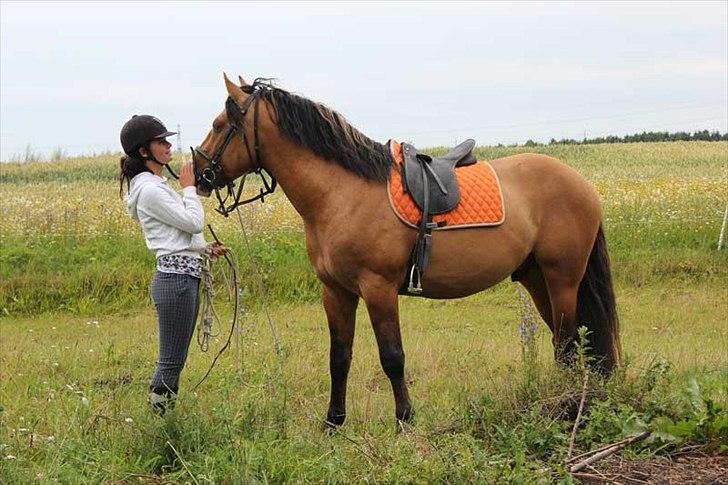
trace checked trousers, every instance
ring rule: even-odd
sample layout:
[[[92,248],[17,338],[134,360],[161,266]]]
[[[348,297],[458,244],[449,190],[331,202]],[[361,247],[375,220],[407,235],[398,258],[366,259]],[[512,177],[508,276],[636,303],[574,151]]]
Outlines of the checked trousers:
[[[184,274],[168,273],[157,271],[153,278],[151,286],[151,294],[157,311],[159,327],[159,357],[156,369],[150,384],[151,389],[160,392],[165,391],[177,393],[179,386],[179,378],[186,361],[189,347],[194,331],[199,305],[199,289],[200,279]]]

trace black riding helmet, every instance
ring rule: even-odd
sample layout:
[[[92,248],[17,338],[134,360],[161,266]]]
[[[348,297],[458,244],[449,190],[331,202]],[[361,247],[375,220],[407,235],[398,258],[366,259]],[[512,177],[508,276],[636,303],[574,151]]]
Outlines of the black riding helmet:
[[[123,150],[129,157],[139,157],[138,148],[145,146],[149,152],[148,144],[151,140],[162,139],[178,133],[169,131],[159,119],[150,115],[133,115],[131,119],[126,122],[122,128],[120,135],[120,139]],[[162,164],[151,153],[147,159],[159,164],[164,165],[175,178],[179,178],[168,164]]]
[[[149,115],[134,115],[131,119],[126,122],[122,128],[120,136],[121,144],[125,153],[130,156],[138,156],[137,150],[151,140],[158,139],[177,134],[176,132],[168,131],[164,124],[156,117]]]

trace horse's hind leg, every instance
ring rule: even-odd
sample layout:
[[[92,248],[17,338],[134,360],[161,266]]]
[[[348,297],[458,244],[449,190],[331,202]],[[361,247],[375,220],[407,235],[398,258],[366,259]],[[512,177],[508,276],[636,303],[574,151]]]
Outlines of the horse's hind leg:
[[[325,286],[323,290],[323,304],[327,316],[331,340],[330,353],[331,397],[325,423],[328,427],[342,425],[346,417],[346,393],[347,379],[352,357],[352,348],[355,329],[355,320],[358,296],[342,289]]]
[[[408,421],[412,415],[412,408],[404,375],[405,355],[403,350],[399,324],[397,287],[376,276],[362,286],[362,295],[366,303],[378,345],[380,361],[384,371],[391,383],[394,395],[396,408],[396,419],[400,421]]]
[[[518,279],[518,280],[526,289],[529,293],[539,313],[544,321],[553,333],[552,312],[548,290],[547,286],[542,273],[538,265],[534,261]]]
[[[577,300],[579,285],[584,273],[585,264],[542,266],[543,275],[547,286],[551,309],[551,328],[553,335],[552,339],[556,360],[563,363],[568,363],[575,349],[575,344],[577,323]]]

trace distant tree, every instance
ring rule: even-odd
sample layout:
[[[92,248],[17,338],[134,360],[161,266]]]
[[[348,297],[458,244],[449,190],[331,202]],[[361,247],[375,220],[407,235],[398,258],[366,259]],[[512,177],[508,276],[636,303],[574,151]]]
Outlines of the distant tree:
[[[32,162],[40,160],[38,154],[34,152],[29,142],[26,146],[24,157],[24,161],[27,162]]]
[[[557,140],[553,138],[549,141],[549,145],[564,144],[564,145],[575,144],[589,144],[622,143],[657,142],[676,141],[724,141],[728,140],[728,133],[721,134],[719,131],[710,132],[709,130],[699,130],[692,133],[681,131],[672,133],[668,132],[649,132],[645,131],[638,133],[621,137],[612,135],[592,138],[585,138],[579,141],[572,139],[563,139]],[[529,139],[523,146],[539,146],[540,144]]]
[[[67,155],[65,151],[62,147],[58,146],[53,151],[50,158],[52,161],[56,161],[61,160],[67,157]]]

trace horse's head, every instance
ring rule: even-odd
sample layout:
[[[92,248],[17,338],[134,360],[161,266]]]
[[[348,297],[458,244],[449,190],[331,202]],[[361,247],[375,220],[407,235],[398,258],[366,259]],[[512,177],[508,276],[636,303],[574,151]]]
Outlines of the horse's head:
[[[240,86],[233,83],[224,74],[224,79],[228,95],[224,110],[213,120],[212,127],[203,141],[197,148],[191,148],[197,191],[201,196],[209,196],[214,189],[220,202],[219,212],[225,215],[237,205],[262,198],[275,189],[275,180],[267,181],[261,173],[260,141],[258,137],[258,108],[260,93],[255,84],[251,87],[239,76]],[[234,180],[241,176],[255,171],[261,175],[266,190],[253,199],[240,202],[240,196],[242,192],[242,182],[236,196],[233,191]],[[235,203],[229,207],[225,207],[225,202],[229,196],[235,197]],[[219,189],[228,187],[228,194],[224,201],[220,195]],[[246,124],[246,118],[251,107],[253,108],[252,123]]]

